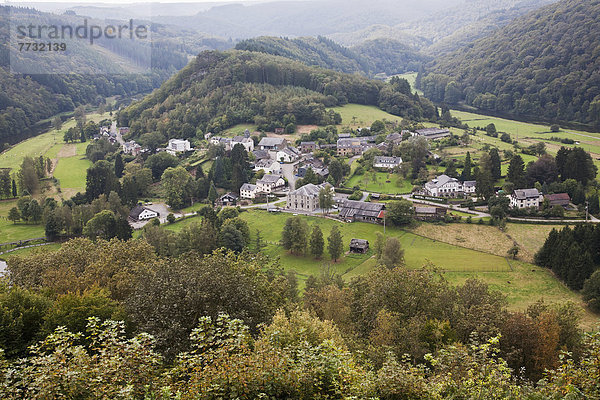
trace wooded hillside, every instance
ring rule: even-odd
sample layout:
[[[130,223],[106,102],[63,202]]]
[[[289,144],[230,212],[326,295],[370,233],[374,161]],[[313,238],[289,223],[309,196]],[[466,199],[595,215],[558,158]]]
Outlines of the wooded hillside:
[[[436,61],[427,70],[429,74],[421,79],[421,87],[428,98],[436,102],[458,103],[463,101],[482,110],[494,111],[521,116],[529,116],[551,120],[572,121],[600,127],[600,23],[600,0],[566,0],[543,8],[517,20],[489,37],[478,41],[472,45]]]

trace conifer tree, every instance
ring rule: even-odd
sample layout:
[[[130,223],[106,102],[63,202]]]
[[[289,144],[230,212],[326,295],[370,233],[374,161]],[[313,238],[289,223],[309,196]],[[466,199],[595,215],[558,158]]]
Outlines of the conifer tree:
[[[334,225],[331,230],[330,234],[328,238],[328,248],[330,255],[334,262],[338,260],[341,255],[343,251],[343,242],[341,234],[338,227]]]
[[[312,255],[316,258],[320,258],[322,256],[324,248],[324,241],[322,232],[319,226],[315,224],[312,231],[310,241],[310,251]]]

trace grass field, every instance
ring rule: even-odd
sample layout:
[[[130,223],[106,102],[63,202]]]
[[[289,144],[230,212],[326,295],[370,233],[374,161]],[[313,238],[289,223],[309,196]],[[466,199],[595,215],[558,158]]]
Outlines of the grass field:
[[[2,200],[0,203],[0,243],[12,242],[17,240],[44,237],[45,234],[43,225],[37,225],[21,223],[14,224],[6,218],[11,208],[17,206],[17,200]]]
[[[342,125],[352,126],[353,128],[370,126],[373,121],[385,119],[389,121],[395,121],[400,122],[403,118],[388,113],[375,106],[368,106],[356,104],[348,104],[343,106],[333,108],[334,111],[339,113],[342,117]],[[354,120],[353,117],[357,117]]]
[[[61,248],[61,243],[52,243],[47,245],[35,247],[26,248],[18,250],[13,251],[9,253],[3,254],[5,255],[1,256],[9,262],[11,257],[18,256],[22,256],[29,255],[33,253],[53,251],[57,250]]]
[[[412,185],[410,181],[402,178],[402,177],[396,174],[390,174],[383,172],[376,172],[374,181],[372,173],[366,173],[362,175],[354,175],[351,179],[346,182],[345,186],[351,188],[358,185],[362,190],[381,193],[392,194],[401,194],[410,193],[412,189]]]
[[[451,245],[423,237],[395,228],[387,227],[387,235],[398,237],[405,251],[406,264],[410,268],[419,268],[429,262],[437,265],[440,269],[462,271],[467,269],[481,271],[497,271],[508,270],[509,266],[504,258],[493,255]],[[322,264],[331,263],[330,256],[326,253],[321,261],[315,260],[311,257],[299,257],[290,255],[278,245],[285,220],[291,216],[284,213],[275,215],[259,209],[241,213],[241,217],[248,222],[253,237],[256,233],[257,228],[268,243],[266,251],[270,256],[279,257],[284,268],[295,270],[304,278],[311,274],[318,275]],[[383,227],[378,225],[363,223],[346,224],[328,219],[313,217],[302,216],[309,225],[318,224],[327,238],[333,225],[339,226],[344,240],[344,246],[347,250],[351,238],[367,239],[374,244],[376,231],[383,232]],[[338,262],[333,265],[336,271],[341,274],[347,274],[362,264],[373,266],[369,259],[373,254],[369,253],[365,255],[346,255]]]

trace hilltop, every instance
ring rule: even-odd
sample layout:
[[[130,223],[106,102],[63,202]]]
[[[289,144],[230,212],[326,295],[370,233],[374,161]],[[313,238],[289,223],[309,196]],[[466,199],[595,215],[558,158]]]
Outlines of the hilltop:
[[[236,49],[241,50],[253,51],[282,56],[311,65],[347,73],[360,73],[370,77],[379,74],[392,75],[418,70],[421,65],[431,59],[422,54],[415,48],[393,39],[376,39],[368,40],[350,48],[342,46],[331,40],[322,36],[316,38],[304,37],[290,39],[278,37],[263,36],[242,41],[236,45]]]
[[[492,35],[443,58],[439,58],[427,68],[429,75],[421,79],[421,87],[426,96],[434,101],[453,103],[464,103],[482,110],[502,113],[516,116],[542,118],[554,121],[573,121],[591,126],[600,127],[600,93],[598,89],[598,77],[600,40],[600,1],[566,0],[538,10],[518,19]]]
[[[309,66],[287,58],[255,52],[232,50],[226,52],[208,51],[202,53],[180,72],[143,100],[129,107],[119,114],[119,125],[130,125],[132,135],[155,131],[166,137],[190,137],[203,132],[218,132],[239,123],[255,123],[259,128],[268,130],[274,127],[284,127],[290,123],[325,125],[339,123],[339,116],[326,108],[352,103],[378,106],[393,114],[418,120],[435,118],[435,109],[429,101],[412,94],[409,85],[392,85],[362,77]]]

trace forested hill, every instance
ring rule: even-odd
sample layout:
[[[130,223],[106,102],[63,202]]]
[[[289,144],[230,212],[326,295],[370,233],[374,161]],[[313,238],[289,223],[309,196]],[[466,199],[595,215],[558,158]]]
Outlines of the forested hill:
[[[351,48],[344,47],[327,38],[320,36],[316,38],[308,37],[303,37],[291,39],[279,37],[263,36],[242,41],[236,45],[236,49],[261,52],[269,54],[282,56],[303,62],[308,65],[321,67],[347,73],[360,73],[370,76],[382,73],[388,75],[398,74],[410,71],[417,71],[424,62],[430,60],[415,49],[396,40],[390,39],[380,39],[368,40]]]
[[[28,54],[16,52],[9,57],[9,23],[21,23],[26,26],[33,22],[43,25],[64,25],[77,26],[83,17],[70,15],[58,15],[40,12],[33,9],[0,6],[0,148],[6,143],[14,143],[38,132],[42,127],[38,123],[60,113],[73,111],[76,106],[84,104],[98,104],[110,96],[127,96],[148,93],[187,64],[189,56],[209,47],[223,45],[222,41],[212,41],[200,36],[185,41],[186,45],[178,44],[182,35],[192,35],[168,26],[154,24],[150,26],[156,39],[151,45],[152,64],[149,72],[141,74],[126,60],[135,58],[136,52],[144,50],[114,41],[107,46],[87,46],[71,41],[65,53],[55,52],[50,56],[40,52]],[[26,63],[38,67],[44,59],[50,67],[31,75],[17,74],[10,71],[9,62]],[[43,127],[49,126],[49,121]]]
[[[339,123],[339,117],[325,108],[350,103],[376,105],[394,114],[418,120],[435,117],[436,111],[431,102],[412,94],[408,82],[398,79],[392,84],[371,80],[355,74],[351,75],[309,66],[290,59],[257,52],[232,50],[224,52],[212,51],[203,52],[185,68],[149,96],[119,113],[120,125],[130,125],[133,135],[157,133],[166,137],[188,137],[208,131],[215,133],[238,123],[255,123],[265,129],[279,126],[283,127],[290,123],[321,125]]]
[[[520,116],[542,118],[551,120],[579,122],[600,129],[600,0],[564,0],[521,17],[492,35],[446,57],[439,59],[428,68],[429,75],[422,78],[420,84],[426,96],[434,101],[453,103],[464,102],[483,110],[488,110]]]

